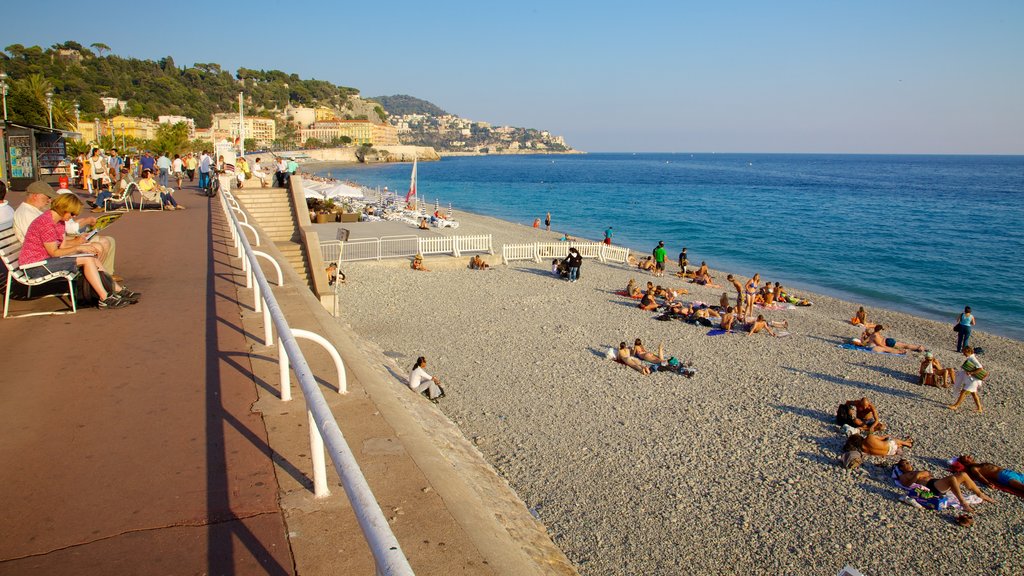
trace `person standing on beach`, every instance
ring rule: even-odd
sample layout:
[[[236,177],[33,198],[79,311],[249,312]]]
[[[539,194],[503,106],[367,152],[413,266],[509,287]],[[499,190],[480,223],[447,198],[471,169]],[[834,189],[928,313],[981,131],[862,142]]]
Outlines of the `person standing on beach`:
[[[681,277],[685,277],[687,271],[688,263],[687,248],[683,247],[679,255],[678,259],[678,263],[681,271],[680,274]]]
[[[742,309],[743,303],[743,287],[733,275],[729,274],[726,279],[732,284],[736,291],[736,309],[738,310]]]
[[[532,225],[533,228],[538,229],[540,226],[540,219],[536,217]]]
[[[664,274],[666,256],[666,252],[663,241],[660,241],[652,253],[655,261],[655,267],[654,276],[663,276]]]
[[[604,238],[603,242],[607,245],[611,245],[612,241],[613,231],[613,227],[609,226],[604,232]]]
[[[754,302],[760,283],[760,277],[759,273],[756,273],[744,286],[745,290],[744,317],[753,317]]]
[[[975,319],[972,314],[970,306],[966,306],[963,313],[960,314],[955,328],[957,332],[957,337],[956,352],[962,352],[965,347],[969,346],[972,329],[975,324]]]
[[[546,231],[550,231],[551,229],[551,216],[550,211],[546,213],[545,221],[545,225]]]
[[[569,272],[568,281],[571,282],[576,282],[579,277],[579,272],[582,261],[582,256],[575,247],[570,247],[568,257],[564,260],[567,264]]]

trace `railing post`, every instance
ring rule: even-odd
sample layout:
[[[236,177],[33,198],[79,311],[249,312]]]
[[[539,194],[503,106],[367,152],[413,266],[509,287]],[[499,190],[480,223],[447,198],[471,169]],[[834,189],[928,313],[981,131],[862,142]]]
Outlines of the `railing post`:
[[[324,498],[330,495],[330,491],[327,484],[326,465],[324,443],[316,422],[312,412],[307,409],[308,421],[310,433],[310,440],[311,458],[313,466],[314,494],[315,498]]]
[[[540,243],[538,242],[534,244],[534,260],[537,264],[541,262],[540,249]]]
[[[290,386],[290,363],[282,339],[278,339],[279,377],[280,375],[281,401],[290,401],[292,397]]]
[[[270,346],[273,344],[272,321],[269,308],[268,306],[263,306],[264,338],[265,345]]]
[[[457,258],[461,256],[459,248],[459,236],[453,236],[452,239],[453,252],[453,256]]]

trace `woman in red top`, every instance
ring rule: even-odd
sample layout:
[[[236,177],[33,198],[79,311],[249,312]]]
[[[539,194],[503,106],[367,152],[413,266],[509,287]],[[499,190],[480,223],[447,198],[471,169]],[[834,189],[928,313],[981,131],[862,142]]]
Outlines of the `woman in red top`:
[[[74,238],[65,238],[65,223],[80,212],[83,205],[81,200],[73,194],[61,194],[52,201],[50,209],[34,220],[27,230],[19,258],[19,264],[30,278],[39,278],[58,271],[72,271],[81,266],[86,279],[100,299],[99,308],[118,308],[131,304],[137,295],[126,290],[111,280],[114,289],[113,293],[107,292],[99,273],[105,272],[97,257],[101,250],[98,245],[87,242],[84,234]],[[29,265],[42,262],[34,267]]]

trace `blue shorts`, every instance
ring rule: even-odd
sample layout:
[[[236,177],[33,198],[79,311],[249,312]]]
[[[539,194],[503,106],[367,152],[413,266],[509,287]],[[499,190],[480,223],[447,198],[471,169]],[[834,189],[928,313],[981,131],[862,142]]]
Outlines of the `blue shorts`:
[[[41,264],[25,269],[26,275],[30,278],[40,278],[56,272],[75,272],[78,267],[76,262],[76,258],[58,258],[45,259]]]
[[[1024,484],[1024,474],[1008,469],[1003,469],[997,476],[997,483],[1004,485],[1008,485],[1010,481],[1016,481]]]

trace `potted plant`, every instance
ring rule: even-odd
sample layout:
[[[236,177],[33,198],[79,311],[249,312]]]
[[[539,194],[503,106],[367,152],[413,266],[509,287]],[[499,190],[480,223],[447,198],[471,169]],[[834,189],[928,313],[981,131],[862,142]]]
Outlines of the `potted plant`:
[[[319,199],[315,198],[307,198],[306,201],[307,207],[309,211],[311,221],[316,221],[317,214],[321,211],[323,201]]]
[[[334,211],[336,206],[334,200],[330,198],[326,198],[321,204],[316,216],[316,223],[326,223],[330,220],[330,216]]]

